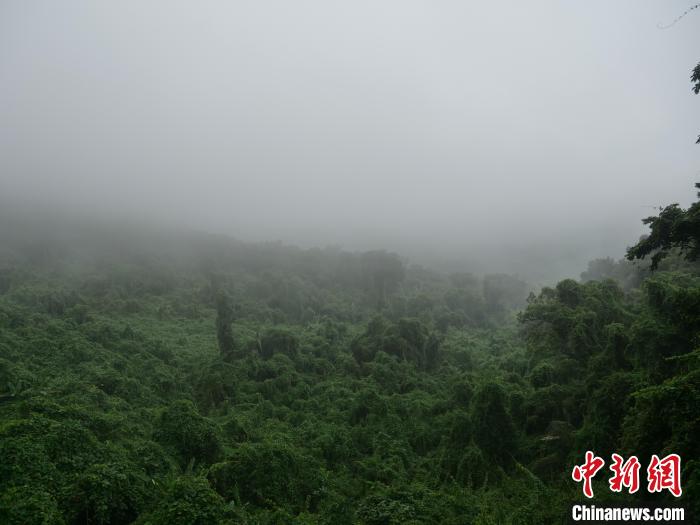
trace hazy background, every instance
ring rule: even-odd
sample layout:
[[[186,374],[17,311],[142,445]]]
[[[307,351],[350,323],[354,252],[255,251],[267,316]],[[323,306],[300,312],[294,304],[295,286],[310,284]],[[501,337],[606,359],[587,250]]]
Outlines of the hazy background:
[[[700,129],[700,100],[690,93],[689,71],[700,59],[700,9],[667,30],[658,29],[691,6],[691,1],[470,2],[460,1],[191,1],[3,1],[0,5],[0,205],[32,213],[38,210],[68,210],[84,218],[113,218],[230,234],[244,240],[279,240],[304,246],[333,244],[352,249],[389,248],[424,263],[544,276],[582,271],[587,260],[602,255],[618,256],[644,231],[639,219],[654,212],[652,206],[693,200],[700,148],[693,143]]]

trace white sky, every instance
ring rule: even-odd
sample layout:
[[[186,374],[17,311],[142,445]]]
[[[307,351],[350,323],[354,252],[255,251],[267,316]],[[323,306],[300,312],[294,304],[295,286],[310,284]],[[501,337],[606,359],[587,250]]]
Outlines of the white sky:
[[[338,244],[353,248],[381,247],[448,257],[496,252],[503,246],[572,247],[586,259],[632,243],[643,230],[639,219],[654,212],[649,206],[694,200],[693,183],[699,180],[700,98],[690,92],[689,72],[700,59],[700,9],[666,30],[658,29],[689,7],[688,1],[469,2],[463,1],[157,1],[4,1],[0,5],[0,196],[24,206],[51,206],[228,233],[243,239],[282,240],[303,245]]]

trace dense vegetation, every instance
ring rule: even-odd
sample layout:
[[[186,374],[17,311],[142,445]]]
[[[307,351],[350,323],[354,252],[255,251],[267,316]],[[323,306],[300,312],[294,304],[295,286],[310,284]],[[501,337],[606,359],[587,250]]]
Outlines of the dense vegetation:
[[[589,448],[604,457],[615,451],[640,457],[675,452],[683,456],[683,501],[690,506],[700,501],[700,367],[700,266],[696,263],[698,231],[678,240],[658,231],[629,251],[631,260],[663,248],[668,256],[654,258],[655,273],[643,262],[601,260],[592,262],[580,281],[568,279],[532,294],[524,281],[508,275],[437,274],[384,252],[350,253],[334,250],[301,250],[278,245],[248,245],[216,237],[127,235],[97,229],[49,242],[23,237],[4,239],[0,288],[0,522],[60,524],[357,523],[562,523],[582,489],[570,480],[571,469]],[[594,480],[597,499],[623,499],[607,492],[607,475]],[[674,221],[698,210],[673,208]]]

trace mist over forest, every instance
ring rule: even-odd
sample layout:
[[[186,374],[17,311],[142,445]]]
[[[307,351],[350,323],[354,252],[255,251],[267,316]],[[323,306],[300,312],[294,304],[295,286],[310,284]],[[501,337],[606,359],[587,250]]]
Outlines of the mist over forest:
[[[690,524],[700,513],[700,96],[700,4],[624,0],[619,2],[283,1],[30,2],[10,0],[0,3],[0,523],[59,525],[567,524],[577,505],[680,509]],[[607,479],[612,454],[639,458],[642,491],[624,477],[619,491]],[[679,457],[676,481],[652,492],[652,462]],[[606,464],[587,493],[578,468],[589,450]]]
[[[597,2],[564,6],[553,2],[497,3],[351,2],[206,3],[198,10],[184,2],[121,3],[107,6],[73,0],[62,4],[5,2],[0,9],[0,175],[3,209],[13,203],[22,210],[76,213],[84,220],[108,218],[223,234],[247,241],[277,241],[307,247],[334,245],[352,250],[389,249],[426,264],[469,265],[555,279],[580,273],[591,258],[618,256],[644,232],[638,220],[660,205],[691,202],[687,189],[697,172],[697,152],[692,140],[698,113],[685,81],[699,38],[692,20],[663,31],[657,28],[688,8],[682,3]]]

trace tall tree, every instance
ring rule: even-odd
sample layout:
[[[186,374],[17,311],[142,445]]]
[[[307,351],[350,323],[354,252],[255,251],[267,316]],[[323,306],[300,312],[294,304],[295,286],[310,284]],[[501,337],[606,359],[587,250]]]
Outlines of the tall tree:
[[[233,357],[235,350],[235,344],[231,325],[234,319],[234,310],[231,304],[230,298],[223,292],[218,292],[216,300],[216,305],[217,313],[216,322],[217,338],[221,356],[225,359],[229,359]]]
[[[691,76],[691,82],[695,85],[693,85],[692,89],[695,94],[700,94],[700,61],[692,71]],[[698,144],[700,144],[700,135],[699,135],[696,142]]]
[[[687,260],[694,261],[700,257],[700,200],[692,204],[687,211],[675,204],[661,208],[659,215],[646,218],[642,222],[650,227],[649,235],[641,239],[638,243],[627,250],[627,259],[631,260],[638,259],[644,259],[647,255],[651,255],[651,270],[656,270],[660,262],[675,248],[685,255]],[[694,185],[700,190],[700,182]],[[697,195],[700,199],[700,191]]]
[[[643,220],[644,224],[649,225],[651,231],[649,235],[627,250],[627,260],[642,259],[651,254],[651,270],[656,270],[659,264],[668,254],[671,249],[676,248],[689,260],[694,261],[700,259],[700,200],[691,205],[687,210],[681,209],[677,203],[661,208],[658,216],[649,217]],[[696,94],[700,94],[700,63],[698,63],[691,72],[692,91]],[[697,4],[690,9],[699,8],[700,4]],[[700,190],[700,182],[694,185]],[[700,145],[700,134],[696,142]]]
[[[405,277],[405,269],[403,264],[398,255],[381,250],[382,251],[370,251],[363,254],[362,259],[362,266],[364,276],[375,297],[377,307],[381,309],[386,303],[388,295],[394,292]]]

